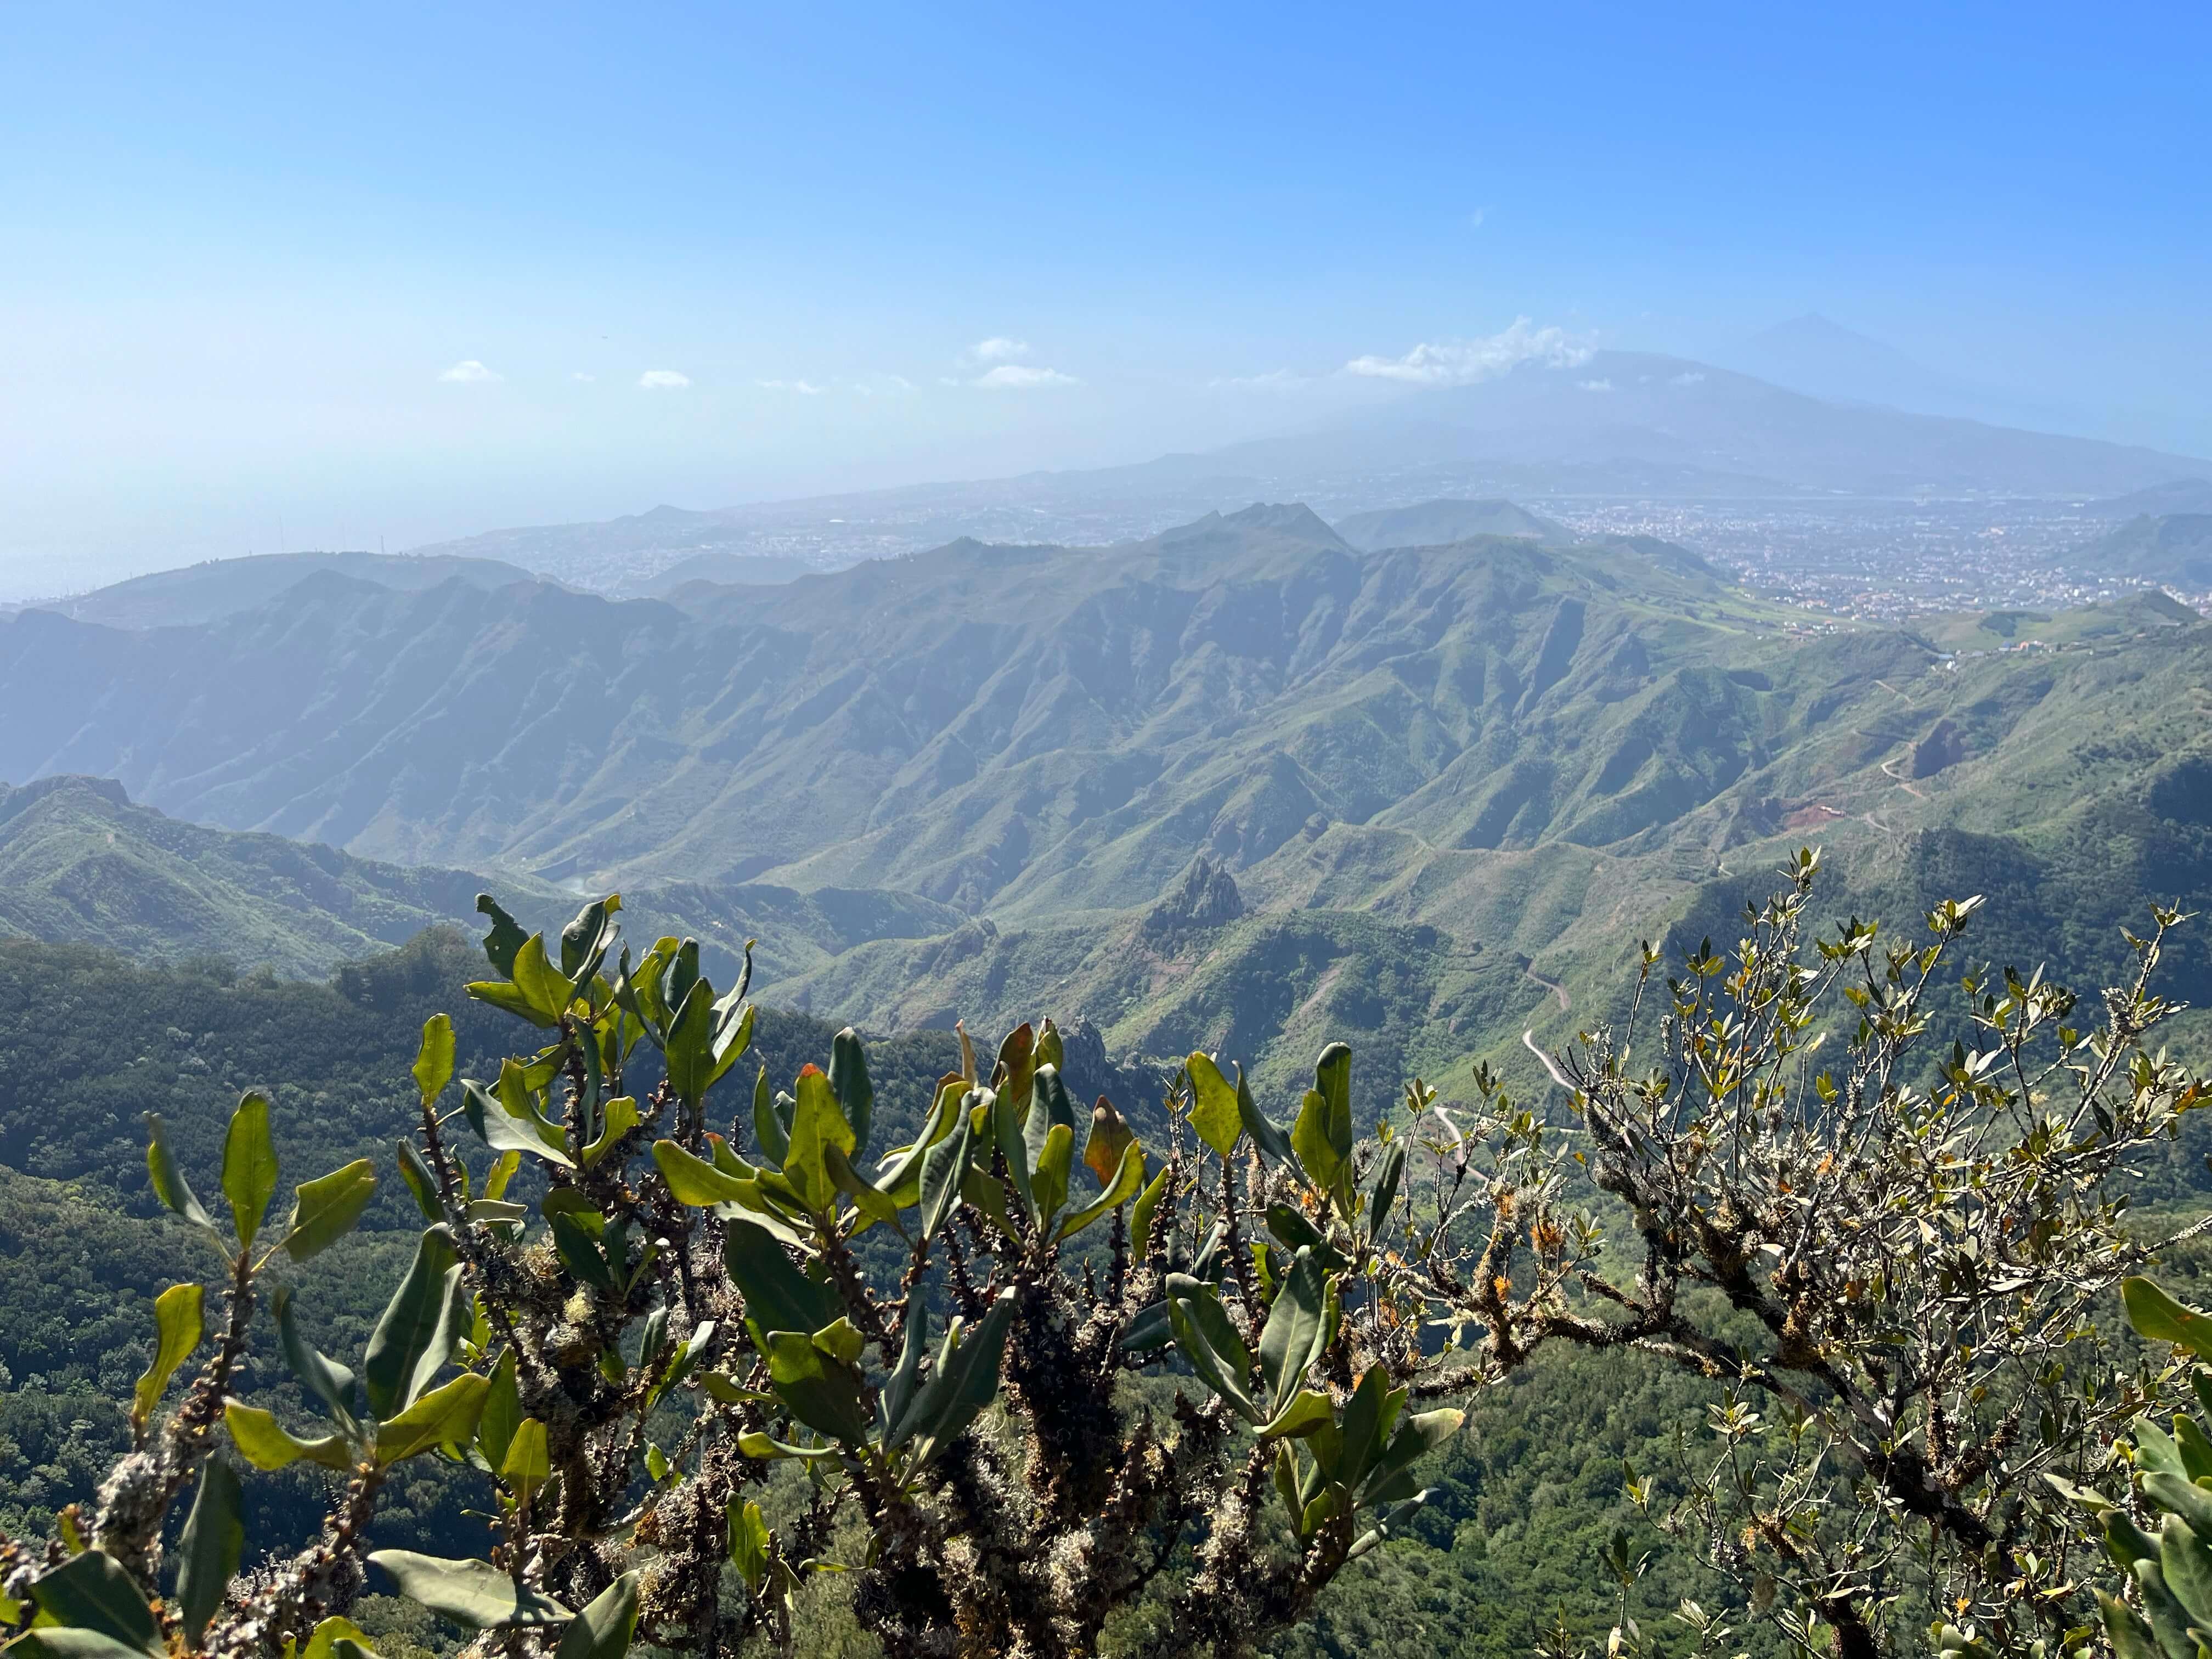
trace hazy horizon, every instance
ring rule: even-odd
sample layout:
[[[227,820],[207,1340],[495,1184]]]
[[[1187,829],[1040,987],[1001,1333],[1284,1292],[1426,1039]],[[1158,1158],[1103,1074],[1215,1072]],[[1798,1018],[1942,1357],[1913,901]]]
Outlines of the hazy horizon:
[[[1534,356],[1628,348],[1729,364],[1761,330],[1816,313],[1895,350],[1930,393],[2033,427],[2212,455],[2212,342],[2200,301],[2212,229],[2190,201],[2207,121],[2189,81],[2212,34],[2201,14],[1972,11],[1818,21],[1746,11],[1688,22],[1601,7],[1504,20],[1433,12],[1375,21],[1222,10],[1204,17],[751,15],[681,7],[601,19],[401,9],[343,21],[233,9],[214,20],[132,8],[19,12],[0,83],[6,375],[0,382],[0,597],[62,592],[164,566],[288,547],[404,549],[507,526],[1137,461],[1307,427],[1412,388],[1477,381]]]

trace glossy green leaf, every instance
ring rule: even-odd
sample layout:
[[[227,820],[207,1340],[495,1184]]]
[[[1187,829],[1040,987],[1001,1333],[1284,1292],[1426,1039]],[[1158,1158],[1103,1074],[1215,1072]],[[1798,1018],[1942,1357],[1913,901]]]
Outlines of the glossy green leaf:
[[[1397,1198],[1407,1154],[1406,1142],[1401,1139],[1392,1141],[1386,1149],[1370,1192],[1370,1208],[1366,1219],[1368,1236],[1370,1241],[1379,1237]]]
[[[1308,1370],[1318,1359],[1326,1340],[1326,1285],[1322,1270],[1310,1250],[1301,1249],[1295,1255],[1279,1291],[1260,1337],[1258,1358],[1270,1392],[1267,1414],[1280,1411],[1301,1387]]]
[[[2100,1589],[2096,1593],[2106,1631],[2116,1659],[2162,1659],[2161,1652],[2147,1622],[2125,1603]]]
[[[377,1180],[372,1161],[363,1158],[295,1188],[295,1203],[284,1230],[282,1248],[293,1261],[304,1263],[352,1230],[375,1194]]]
[[[551,1469],[546,1426],[536,1418],[525,1418],[515,1426],[501,1461],[495,1465],[503,1483],[526,1503],[550,1480]]]
[[[810,1335],[787,1330],[769,1334],[768,1358],[772,1384],[779,1401],[798,1421],[848,1444],[861,1444],[867,1437],[869,1421],[863,1398],[866,1381],[856,1367],[828,1353]]]
[[[1376,1364],[1363,1375],[1346,1407],[1341,1429],[1341,1451],[1333,1476],[1348,1486],[1357,1487],[1387,1447],[1391,1430],[1406,1396],[1403,1390],[1393,1390],[1386,1367]]]
[[[757,1502],[730,1499],[726,1506],[726,1531],[728,1556],[750,1593],[757,1595],[767,1575],[772,1539]]]
[[[1063,1240],[1073,1237],[1112,1211],[1136,1197],[1144,1186],[1146,1164],[1142,1147],[1132,1139],[1123,1148],[1120,1165],[1111,1182],[1094,1202],[1072,1213],[1060,1223],[1058,1237]]]
[[[770,1462],[784,1459],[816,1460],[836,1456],[838,1449],[834,1445],[802,1446],[777,1440],[763,1432],[748,1431],[737,1436],[736,1444],[741,1455],[757,1461]]]
[[[2212,1358],[2212,1317],[2184,1306],[2150,1280],[2136,1275],[2124,1279],[2122,1286],[2124,1305],[2130,1322],[2138,1334],[2150,1340],[2165,1341],[2182,1346],[2200,1358]]]
[[[30,1583],[30,1595],[43,1614],[56,1624],[95,1633],[138,1652],[166,1657],[167,1651],[154,1613],[125,1568],[104,1550],[88,1549],[43,1572]]]
[[[834,1205],[838,1192],[827,1162],[827,1148],[833,1146],[850,1158],[857,1143],[853,1130],[845,1121],[826,1074],[811,1064],[802,1068],[794,1087],[796,1099],[784,1172],[806,1207],[816,1214],[828,1213]]]
[[[1304,1096],[1301,1109],[1291,1131],[1291,1140],[1298,1165],[1312,1185],[1326,1190],[1334,1190],[1345,1169],[1344,1161],[1336,1151],[1328,1103],[1320,1091],[1309,1090]]]
[[[1025,1022],[1009,1033],[1000,1046],[994,1091],[1009,1102],[1017,1127],[1025,1123],[1032,1097],[1037,1058],[1035,1052],[1035,1034],[1033,1027]]]
[[[681,1346],[672,1354],[655,1386],[655,1395],[664,1395],[684,1384],[700,1365],[712,1346],[718,1326],[716,1320],[702,1321]]]
[[[283,1468],[302,1459],[343,1472],[351,1470],[356,1458],[352,1449],[342,1437],[335,1435],[304,1441],[284,1430],[268,1412],[233,1399],[225,1402],[225,1421],[234,1443],[250,1464],[265,1471]]]
[[[958,1110],[958,1124],[945,1139],[931,1146],[923,1157],[918,1196],[921,1210],[921,1235],[924,1240],[933,1239],[943,1229],[961,1200],[963,1180],[968,1167],[973,1129],[966,1110]]]
[[[149,1113],[145,1119],[149,1132],[147,1161],[151,1184],[157,1197],[170,1210],[191,1224],[216,1232],[212,1219],[197,1199],[174,1159],[167,1141],[165,1124],[160,1115]]]
[[[741,1218],[725,1218],[725,1262],[744,1301],[744,1315],[763,1332],[790,1331],[810,1334],[830,1324],[838,1314],[836,1292],[808,1278],[793,1265],[783,1245],[763,1227]]]
[[[592,1233],[571,1212],[557,1210],[549,1214],[550,1231],[559,1259],[577,1280],[605,1292],[618,1293],[622,1287],[615,1270]]]
[[[423,1231],[409,1270],[373,1331],[364,1358],[363,1378],[372,1411],[381,1419],[395,1416],[421,1396],[451,1357],[465,1324],[459,1259],[448,1231],[441,1224]]]
[[[1055,1124],[1048,1130],[1031,1177],[1039,1225],[1048,1227],[1066,1202],[1069,1177],[1073,1157],[1073,1132],[1066,1124]]]
[[[919,1384],[921,1366],[927,1351],[928,1310],[926,1299],[919,1294],[908,1294],[899,1359],[886,1380],[879,1401],[881,1425],[887,1438],[890,1430],[898,1425],[913,1400]]]
[[[402,1178],[424,1219],[432,1223],[444,1218],[436,1182],[433,1174],[411,1140],[403,1139],[396,1143],[396,1158]]]
[[[131,1418],[135,1425],[147,1423],[175,1371],[197,1348],[204,1336],[204,1287],[192,1283],[171,1285],[155,1298],[156,1345],[153,1360],[135,1385]]]
[[[371,1638],[346,1617],[334,1615],[322,1620],[313,1628],[307,1644],[299,1659],[357,1659],[362,1655],[376,1659],[370,1652]]]
[[[1443,1409],[1414,1415],[1399,1425],[1384,1453],[1376,1459],[1360,1494],[1364,1502],[1374,1504],[1393,1501],[1411,1493],[1400,1489],[1401,1484],[1410,1486],[1411,1466],[1421,1456],[1441,1447],[1456,1433],[1465,1420],[1465,1412],[1456,1409]]]
[[[764,1066],[757,1073],[754,1092],[753,1118],[756,1138],[765,1157],[780,1170],[788,1161],[790,1119],[777,1109],[768,1083],[767,1073]]]
[[[441,1446],[465,1447],[475,1439],[482,1412],[491,1386],[489,1378],[476,1373],[465,1373],[423,1394],[398,1415],[378,1425],[374,1454],[380,1466],[387,1466]]]
[[[1289,1133],[1261,1112],[1255,1103],[1246,1075],[1240,1065],[1237,1079],[1237,1092],[1240,1120],[1244,1129],[1265,1157],[1286,1167],[1293,1163],[1293,1153]]]
[[[972,1332],[957,1321],[948,1330],[928,1381],[921,1388],[884,1443],[886,1452],[912,1444],[915,1468],[926,1465],[968,1428],[996,1396],[1001,1364],[1014,1314],[1014,1291],[1003,1290]]]
[[[242,1249],[251,1247],[277,1186],[278,1164],[270,1131],[270,1106],[265,1096],[255,1091],[243,1096],[230,1118],[225,1137],[222,1169],[222,1183],[232,1212],[235,1231]]]
[[[197,1647],[211,1618],[222,1604],[230,1580],[238,1569],[242,1555],[244,1534],[240,1486],[236,1475],[224,1458],[210,1455],[203,1462],[197,1494],[179,1540],[176,1610],[191,1646]]]
[[[495,1471],[501,1468],[522,1418],[519,1391],[517,1355],[512,1347],[502,1348],[489,1376],[489,1385],[478,1421],[477,1445],[489,1467]]]
[[[1140,1262],[1150,1255],[1152,1223],[1166,1188],[1170,1172],[1164,1166],[1144,1189],[1135,1203],[1131,1218],[1131,1248],[1133,1259]]]
[[[422,1106],[433,1105],[453,1079],[456,1053],[456,1040],[449,1016],[441,1012],[432,1015],[423,1025],[412,1073]]]
[[[274,1297],[274,1313],[280,1340],[280,1347],[293,1374],[350,1441],[362,1438],[354,1375],[349,1369],[325,1357],[303,1338],[293,1316],[293,1294],[290,1286],[279,1286]]]
[[[560,972],[571,985],[582,988],[596,972],[608,951],[612,947],[619,927],[612,919],[622,908],[619,895],[611,895],[583,907],[563,930],[561,938]]]
[[[1326,1393],[1305,1389],[1298,1392],[1259,1429],[1261,1439],[1304,1437],[1334,1422],[1333,1404]]]
[[[910,1146],[889,1156],[879,1164],[873,1184],[890,1197],[896,1206],[902,1209],[920,1202],[923,1170],[930,1151],[955,1133],[962,1120],[961,1103],[965,1094],[965,1082],[957,1077],[941,1080],[921,1132]]]
[[[469,1629],[533,1628],[568,1622],[572,1616],[568,1609],[534,1589],[520,1583],[504,1571],[484,1560],[447,1560],[400,1549],[370,1553],[367,1559],[390,1575],[402,1594],[458,1625]]]
[[[586,1606],[568,1626],[556,1649],[554,1659],[623,1659],[629,1648],[637,1618],[641,1572],[635,1569],[618,1577],[611,1586]]]
[[[1202,1142],[1221,1157],[1228,1157],[1243,1130],[1235,1089],[1207,1054],[1194,1052],[1186,1061],[1186,1071],[1194,1093],[1189,1121]]]
[[[1255,1425],[1265,1421],[1271,1413],[1262,1411],[1249,1393],[1250,1352],[1221,1304],[1216,1288],[1188,1274],[1170,1273],[1166,1279],[1166,1300],[1176,1344],[1202,1382]]]
[[[511,978],[517,954],[529,935],[489,894],[478,894],[475,902],[477,911],[489,919],[490,928],[483,943],[487,957],[495,972],[503,979]]]
[[[873,1091],[859,1034],[849,1026],[839,1031],[834,1038],[828,1080],[843,1118],[854,1136],[854,1146],[842,1149],[856,1159],[865,1154],[869,1143],[872,1120]]]
[[[710,1207],[721,1203],[742,1202],[758,1191],[754,1183],[734,1177],[690,1152],[675,1141],[665,1139],[655,1141],[651,1152],[672,1194],[678,1203],[693,1207]]]
[[[550,1144],[532,1120],[512,1115],[491,1092],[474,1081],[464,1081],[463,1116],[478,1138],[497,1152],[518,1152],[546,1160],[564,1168],[574,1168],[574,1162],[565,1151]]]
[[[584,1150],[581,1161],[586,1169],[594,1168],[622,1139],[640,1124],[641,1115],[634,1097],[623,1096],[608,1100],[602,1109],[599,1133]]]

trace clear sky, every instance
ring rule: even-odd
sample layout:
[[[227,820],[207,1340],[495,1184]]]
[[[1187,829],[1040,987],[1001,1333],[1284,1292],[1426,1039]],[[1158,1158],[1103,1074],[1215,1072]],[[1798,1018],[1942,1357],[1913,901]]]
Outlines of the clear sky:
[[[398,547],[499,526],[1142,458],[1283,427],[1388,385],[1346,365],[1556,328],[1589,342],[1703,354],[1790,316],[1817,309],[1945,371],[2091,409],[2115,436],[2212,451],[2212,213],[2207,210],[2209,11],[2202,6],[1057,6],[962,7],[37,5],[0,11],[0,593],[278,545]]]

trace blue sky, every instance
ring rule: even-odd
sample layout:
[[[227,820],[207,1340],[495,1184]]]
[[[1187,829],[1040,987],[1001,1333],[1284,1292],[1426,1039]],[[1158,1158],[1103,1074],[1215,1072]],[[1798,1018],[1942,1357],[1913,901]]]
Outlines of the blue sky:
[[[1390,386],[1344,366],[1526,328],[1697,356],[1808,309],[1846,321],[1945,371],[2078,406],[2115,436],[2212,451],[2203,9],[1650,7],[433,8],[10,6],[0,66],[0,591],[277,545],[404,545],[495,526],[1144,457],[1300,422]]]

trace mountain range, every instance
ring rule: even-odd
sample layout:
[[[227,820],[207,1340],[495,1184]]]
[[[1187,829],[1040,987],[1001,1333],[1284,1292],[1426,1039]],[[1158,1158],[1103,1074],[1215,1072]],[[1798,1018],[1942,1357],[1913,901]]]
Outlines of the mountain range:
[[[1610,1006],[1639,938],[1675,928],[1721,932],[1791,846],[1818,839],[1831,849],[1838,905],[1904,918],[1948,892],[1990,891],[1990,946],[2117,969],[2118,933],[2151,896],[2212,900],[2212,629],[2159,593],[2057,617],[2011,612],[1923,620],[1909,630],[1835,625],[1747,597],[1666,543],[1498,537],[1364,553],[1299,505],[1218,514],[1118,549],[957,544],[765,589],[687,584],[668,600],[613,600],[544,584],[404,592],[322,572],[220,623],[131,632],[36,611],[0,623],[0,777],[94,774],[128,788],[47,782],[0,798],[0,925],[29,933],[231,955],[307,973],[433,921],[467,921],[474,891],[495,890],[539,926],[590,890],[622,890],[633,938],[690,932],[728,959],[757,937],[763,998],[878,1029],[1007,1024],[1046,1008],[1091,1018],[1117,1053],[1218,1046],[1287,1079],[1327,1033],[1437,1075],[1472,1051],[1512,1054],[1523,1024],[1562,1036]],[[2200,946],[2182,945],[2182,977],[2212,990]]]
[[[611,521],[501,530],[420,550],[434,555],[492,558],[623,598],[666,593],[662,573],[691,560],[690,574],[712,580],[783,580],[797,568],[824,569],[928,550],[963,536],[1016,544],[1042,538],[1085,545],[1142,539],[1212,511],[1231,511],[1256,499],[1301,499],[1334,521],[1445,496],[1768,499],[2002,495],[2063,500],[2109,498],[2212,476],[2212,461],[1964,416],[1961,404],[1899,376],[1879,345],[1814,319],[1784,339],[1770,357],[1859,360],[1870,349],[1893,396],[1869,400],[1847,389],[1852,380],[1767,365],[1800,389],[1711,363],[1625,350],[1562,354],[1473,385],[1422,386],[1361,412],[1293,424],[1278,434],[1200,454],[1172,454],[1136,465],[915,486],[700,512],[666,506]]]

